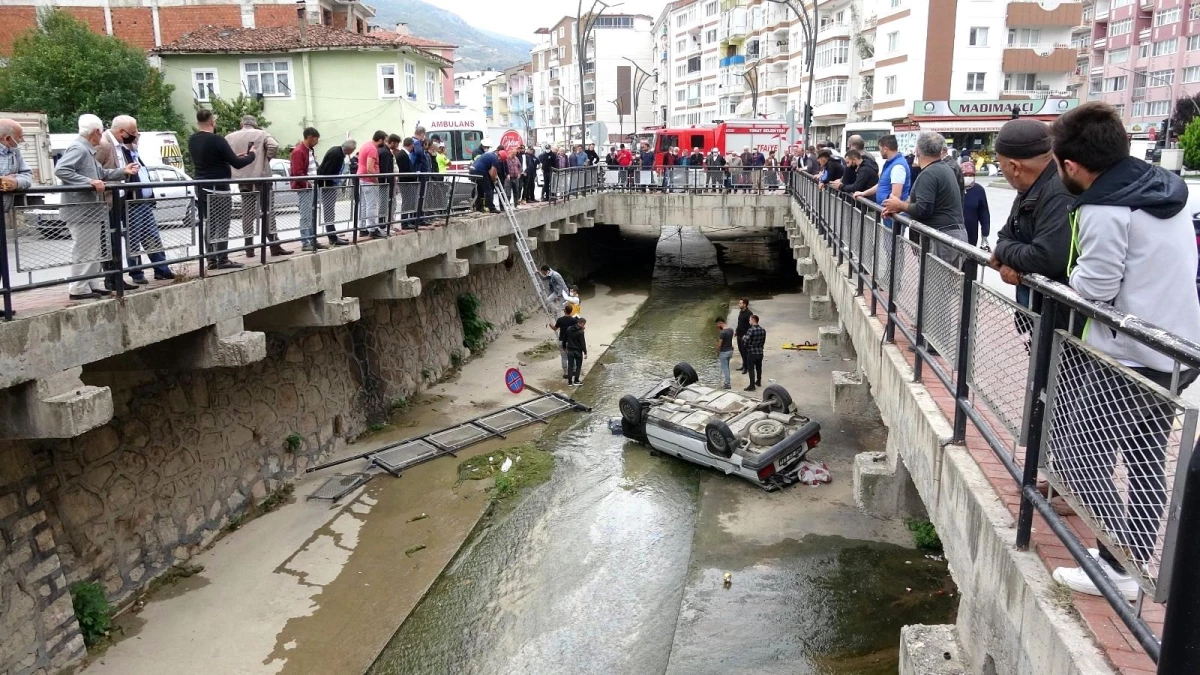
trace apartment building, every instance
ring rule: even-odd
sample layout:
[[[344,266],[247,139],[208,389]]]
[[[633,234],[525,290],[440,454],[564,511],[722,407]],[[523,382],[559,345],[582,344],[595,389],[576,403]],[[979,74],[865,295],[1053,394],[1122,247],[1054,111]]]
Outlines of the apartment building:
[[[1200,93],[1200,0],[1096,0],[1092,14],[1089,99],[1108,102],[1120,110],[1129,130],[1137,136],[1143,136],[1171,114],[1176,99]]]
[[[486,70],[484,71],[467,71],[454,73],[453,83],[454,87],[454,99],[457,104],[473,110],[485,110],[486,104],[486,91],[489,83],[493,81],[502,74],[500,71]]]
[[[637,14],[605,14],[594,18],[594,26],[583,53],[585,58],[582,79],[579,66],[580,51],[576,42],[576,17],[564,17],[552,26],[537,30],[538,42],[531,51],[531,68],[534,115],[534,134],[538,142],[565,143],[577,142],[586,132],[588,141],[602,145],[616,142],[632,131],[634,122],[633,92],[636,69],[651,70],[651,35],[653,18]],[[639,97],[636,113],[640,125],[654,117],[649,97]],[[604,124],[603,137],[594,139],[590,127],[597,122]]]
[[[721,55],[719,34],[720,12],[719,0],[680,0],[666,5],[653,27],[654,50],[657,61],[654,99],[657,103],[654,122],[675,127],[708,122],[718,118],[720,65]]]
[[[531,63],[527,62],[507,69],[485,85],[484,110],[488,126],[513,128],[521,132],[524,138],[528,139],[532,132],[533,112],[531,81]]]

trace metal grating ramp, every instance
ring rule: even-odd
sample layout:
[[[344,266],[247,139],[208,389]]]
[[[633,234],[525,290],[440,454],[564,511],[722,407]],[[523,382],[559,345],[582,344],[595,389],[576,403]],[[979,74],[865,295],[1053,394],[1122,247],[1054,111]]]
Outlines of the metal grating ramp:
[[[590,411],[590,407],[558,393],[547,393],[533,399],[454,425],[433,433],[407,439],[386,447],[309,468],[308,472],[320,470],[355,460],[368,459],[370,467],[376,467],[398,477],[403,471],[443,455],[451,455],[470,446],[491,438],[505,438],[504,433],[535,423],[545,423],[550,417],[569,410]],[[372,473],[336,475],[310,497],[336,500],[367,481]]]
[[[346,495],[365,484],[372,478],[372,474],[364,472],[357,472],[349,474],[337,474],[331,477],[313,493],[309,495],[307,499],[324,499],[336,502]]]

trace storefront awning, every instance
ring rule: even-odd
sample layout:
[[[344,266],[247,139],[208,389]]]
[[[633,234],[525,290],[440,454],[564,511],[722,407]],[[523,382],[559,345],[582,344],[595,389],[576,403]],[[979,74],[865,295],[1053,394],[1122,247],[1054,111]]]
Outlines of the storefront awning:
[[[931,131],[944,134],[957,132],[962,133],[991,133],[998,132],[1003,125],[1012,119],[1008,117],[993,120],[985,119],[955,119],[951,120],[943,119],[926,120],[914,116],[911,120],[918,125],[920,131]],[[1043,116],[1031,118],[1046,121],[1053,118],[1047,118]]]

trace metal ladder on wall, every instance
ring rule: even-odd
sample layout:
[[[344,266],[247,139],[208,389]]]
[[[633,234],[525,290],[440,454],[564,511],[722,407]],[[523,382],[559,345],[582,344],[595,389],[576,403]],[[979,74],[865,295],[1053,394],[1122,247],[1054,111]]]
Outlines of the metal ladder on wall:
[[[507,195],[500,185],[496,183],[495,190],[504,213],[509,221],[513,231],[515,244],[530,278],[541,305],[552,322],[558,317],[549,298],[543,290],[543,281],[528,246],[527,233],[517,222],[513,206]]]

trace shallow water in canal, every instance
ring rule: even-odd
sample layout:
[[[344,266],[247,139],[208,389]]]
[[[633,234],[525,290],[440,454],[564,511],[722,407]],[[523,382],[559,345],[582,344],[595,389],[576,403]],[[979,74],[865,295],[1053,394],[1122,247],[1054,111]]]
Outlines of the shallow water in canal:
[[[606,424],[622,394],[642,392],[680,361],[695,364],[703,382],[716,380],[714,317],[727,315],[733,294],[717,264],[714,246],[687,227],[660,240],[649,298],[641,311],[617,339],[575,396],[595,406],[593,415],[562,415],[544,433],[541,444],[556,453],[555,475],[506,517],[468,543],[393,637],[368,673],[759,673],[894,673],[901,625],[953,621],[954,600],[928,592],[949,583],[945,567],[908,548],[834,536],[809,536],[768,547],[733,547],[709,521],[713,506],[703,504],[703,481],[735,481],[676,460],[651,456],[645,448],[610,433]],[[721,594],[720,569],[734,570],[738,592]],[[706,562],[719,551],[720,568]]]

